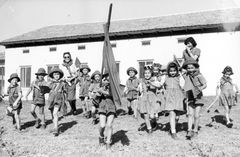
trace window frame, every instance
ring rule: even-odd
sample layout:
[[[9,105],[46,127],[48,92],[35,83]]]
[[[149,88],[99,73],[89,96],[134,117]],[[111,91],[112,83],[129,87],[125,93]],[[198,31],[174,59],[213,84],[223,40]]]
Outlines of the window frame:
[[[139,68],[138,66],[139,72],[138,76],[139,74],[139,78],[144,78],[144,66],[149,65],[153,65],[154,61],[154,59],[143,59],[141,60],[137,60],[138,64]],[[144,63],[144,65],[142,68],[140,64],[140,63]],[[147,62],[151,62],[152,63],[150,63]],[[145,63],[149,63],[148,64],[147,64]]]
[[[20,83],[21,87],[25,88],[29,88],[31,85],[31,80],[32,66],[30,65],[26,65],[24,66],[20,66],[20,79],[21,79]],[[27,72],[28,67],[30,69],[29,74],[29,78],[28,78],[27,74],[28,76],[28,70]]]

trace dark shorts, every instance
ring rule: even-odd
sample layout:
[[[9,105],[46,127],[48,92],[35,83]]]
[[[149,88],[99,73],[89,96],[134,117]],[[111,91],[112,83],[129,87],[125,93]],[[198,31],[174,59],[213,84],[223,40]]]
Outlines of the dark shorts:
[[[137,100],[137,98],[127,98],[128,101],[131,102],[135,100]]]
[[[45,104],[33,104],[36,105],[38,108],[39,106],[39,114],[44,114],[44,108]]]
[[[9,104],[11,105],[9,106],[13,108],[13,111],[20,110],[22,109],[22,102],[21,102],[16,106],[18,107],[13,107],[13,104]]]
[[[48,106],[51,111],[54,107],[62,108],[60,107],[62,106],[64,102],[64,97],[63,99],[64,96],[60,93],[51,93],[53,94],[49,95],[48,102]]]
[[[98,113],[101,114],[108,116],[109,115],[115,115],[116,117],[116,105],[115,107],[114,103],[112,99],[102,99],[99,105]]]

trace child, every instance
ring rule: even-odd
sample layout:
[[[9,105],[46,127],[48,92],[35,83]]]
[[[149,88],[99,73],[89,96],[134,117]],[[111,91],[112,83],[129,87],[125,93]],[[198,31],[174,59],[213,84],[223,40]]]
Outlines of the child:
[[[8,81],[10,84],[7,90],[7,95],[5,96],[9,96],[9,105],[7,109],[10,113],[13,113],[12,117],[13,119],[13,126],[16,122],[16,127],[19,131],[21,130],[20,119],[20,112],[22,108],[22,100],[21,102],[22,95],[22,91],[19,85],[18,86],[18,82],[20,82],[20,78],[18,77],[17,73],[12,73],[14,74],[11,74],[9,79],[8,80]]]
[[[157,128],[157,124],[155,116],[159,111],[160,109],[159,103],[158,105],[157,102],[156,90],[161,87],[160,82],[153,78],[152,66],[145,66],[144,69],[144,79],[142,79],[140,85],[139,85],[141,96],[140,95],[140,100],[139,109],[141,114],[143,114],[147,128],[147,132],[150,134]]]
[[[37,72],[36,74],[35,72],[36,78],[37,79],[33,81],[30,88],[27,93],[25,97],[26,97],[26,100],[28,100],[28,96],[32,90],[33,92],[33,102],[31,106],[31,113],[35,120],[36,120],[35,127],[38,128],[40,127],[40,120],[41,122],[41,128],[44,129],[46,128],[45,119],[44,109],[45,103],[45,97],[43,91],[41,91],[40,87],[42,86],[46,86],[47,84],[44,78],[47,74],[44,68],[39,68]],[[36,107],[39,107],[39,112],[41,120],[38,117],[35,112]]]
[[[113,129],[112,127],[114,119],[116,115],[116,107],[113,101],[113,99],[112,95],[110,91],[109,74],[107,73],[106,72],[103,76],[103,80],[101,88],[100,88],[96,91],[101,95],[100,97],[99,110],[100,126],[99,133],[100,131],[99,143],[101,147],[104,143],[104,136],[105,126],[106,128],[106,148],[109,149],[110,147]]]
[[[227,120],[226,125],[228,128],[231,128],[233,125],[231,121],[230,120],[229,116],[231,108],[234,105],[235,97],[234,87],[236,87],[238,94],[238,89],[236,85],[234,84],[233,83],[231,78],[229,77],[234,74],[233,73],[232,68],[230,66],[226,66],[223,71],[223,76],[220,80],[220,84],[217,87],[217,92],[220,88],[220,102],[219,100],[220,105],[224,106],[225,110],[226,120]]]
[[[185,68],[187,72],[184,76],[183,74],[185,81],[184,88],[188,102],[188,128],[187,139],[191,139],[197,136],[198,134],[198,130],[200,119],[200,110],[201,110],[204,103],[202,96],[203,96],[202,90],[204,90],[207,86],[206,81],[202,74],[200,73],[199,69],[199,65],[197,61],[190,59],[192,60],[189,60],[185,61],[182,67],[184,70]],[[194,128],[192,131],[192,126],[194,122]]]
[[[137,74],[138,73],[136,69],[132,67],[131,67],[127,69],[127,74],[129,75],[129,79],[126,82],[126,86],[124,90],[124,92],[127,96],[128,104],[128,114],[130,115],[134,114],[134,117],[137,118],[137,104],[139,91],[138,87],[140,83],[139,78],[138,80],[136,76]],[[132,110],[133,107],[133,112]]]
[[[93,124],[96,124],[97,122],[96,111],[99,107],[99,100],[96,98],[99,98],[100,95],[99,94],[97,91],[100,87],[100,83],[101,75],[100,71],[96,71],[92,74],[91,78],[92,82],[89,88],[89,96],[91,104],[92,108],[91,106],[92,119]]]
[[[165,80],[164,85],[166,89],[165,94],[166,98],[165,105],[165,111],[169,112],[170,116],[169,115],[170,125],[171,130],[170,133],[172,138],[176,140],[177,139],[178,139],[176,132],[176,115],[179,115],[182,111],[182,114],[184,110],[183,107],[183,91],[181,86],[180,85],[180,79],[183,77],[179,77],[182,75],[179,75],[178,66],[175,62],[170,62],[168,65],[167,69],[167,73],[168,75]]]
[[[48,102],[49,106],[49,111],[50,109],[51,113],[53,119],[54,127],[52,131],[55,137],[59,135],[58,124],[58,112],[59,112],[62,105],[63,105],[66,93],[65,88],[65,83],[61,79],[63,76],[64,75],[61,69],[57,68],[53,68],[49,74],[49,77],[53,79],[51,80],[53,81],[49,82],[49,87],[51,90],[49,94]]]
[[[86,118],[90,118],[91,114],[90,116],[89,98],[88,96],[89,89],[91,82],[91,80],[89,75],[88,73],[92,70],[87,66],[89,65],[82,65],[80,69],[81,74],[82,72],[82,77],[80,77],[80,86],[79,97],[81,100],[83,108],[83,114]]]
[[[190,59],[191,60],[196,60],[198,63],[201,51],[199,48],[196,48],[197,44],[193,37],[190,37],[188,38],[184,41],[185,46],[186,44],[186,48],[183,52],[183,57],[184,61],[186,61]]]

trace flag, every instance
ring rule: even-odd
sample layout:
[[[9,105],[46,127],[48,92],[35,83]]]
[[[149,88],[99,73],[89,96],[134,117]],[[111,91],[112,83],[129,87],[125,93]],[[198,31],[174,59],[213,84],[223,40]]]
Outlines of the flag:
[[[109,72],[109,78],[111,95],[113,96],[114,103],[117,104],[121,105],[121,99],[122,93],[120,87],[120,81],[119,74],[118,74],[115,60],[114,56],[110,42],[109,35],[109,27],[106,23],[104,26],[104,32],[105,36],[103,50],[102,66],[102,70],[101,73],[103,74],[107,72],[108,74]]]
[[[80,67],[81,64],[79,59],[77,58],[79,57],[76,57],[75,61],[75,65],[77,68],[81,68]]]

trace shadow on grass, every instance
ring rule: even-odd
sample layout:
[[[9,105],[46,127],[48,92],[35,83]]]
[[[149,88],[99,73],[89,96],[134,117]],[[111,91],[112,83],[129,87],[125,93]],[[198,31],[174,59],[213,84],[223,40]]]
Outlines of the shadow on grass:
[[[62,133],[71,128],[78,123],[75,121],[70,121],[72,122],[61,123],[60,126],[59,131]]]
[[[128,132],[124,130],[120,130],[118,131],[112,135],[112,145],[120,141],[122,142],[120,143],[124,146],[126,145],[129,146],[130,145],[130,141],[127,136],[126,133]]]
[[[29,121],[24,123],[21,127],[23,128],[21,129],[26,129],[34,126],[36,122],[36,120],[32,120],[34,121]]]

